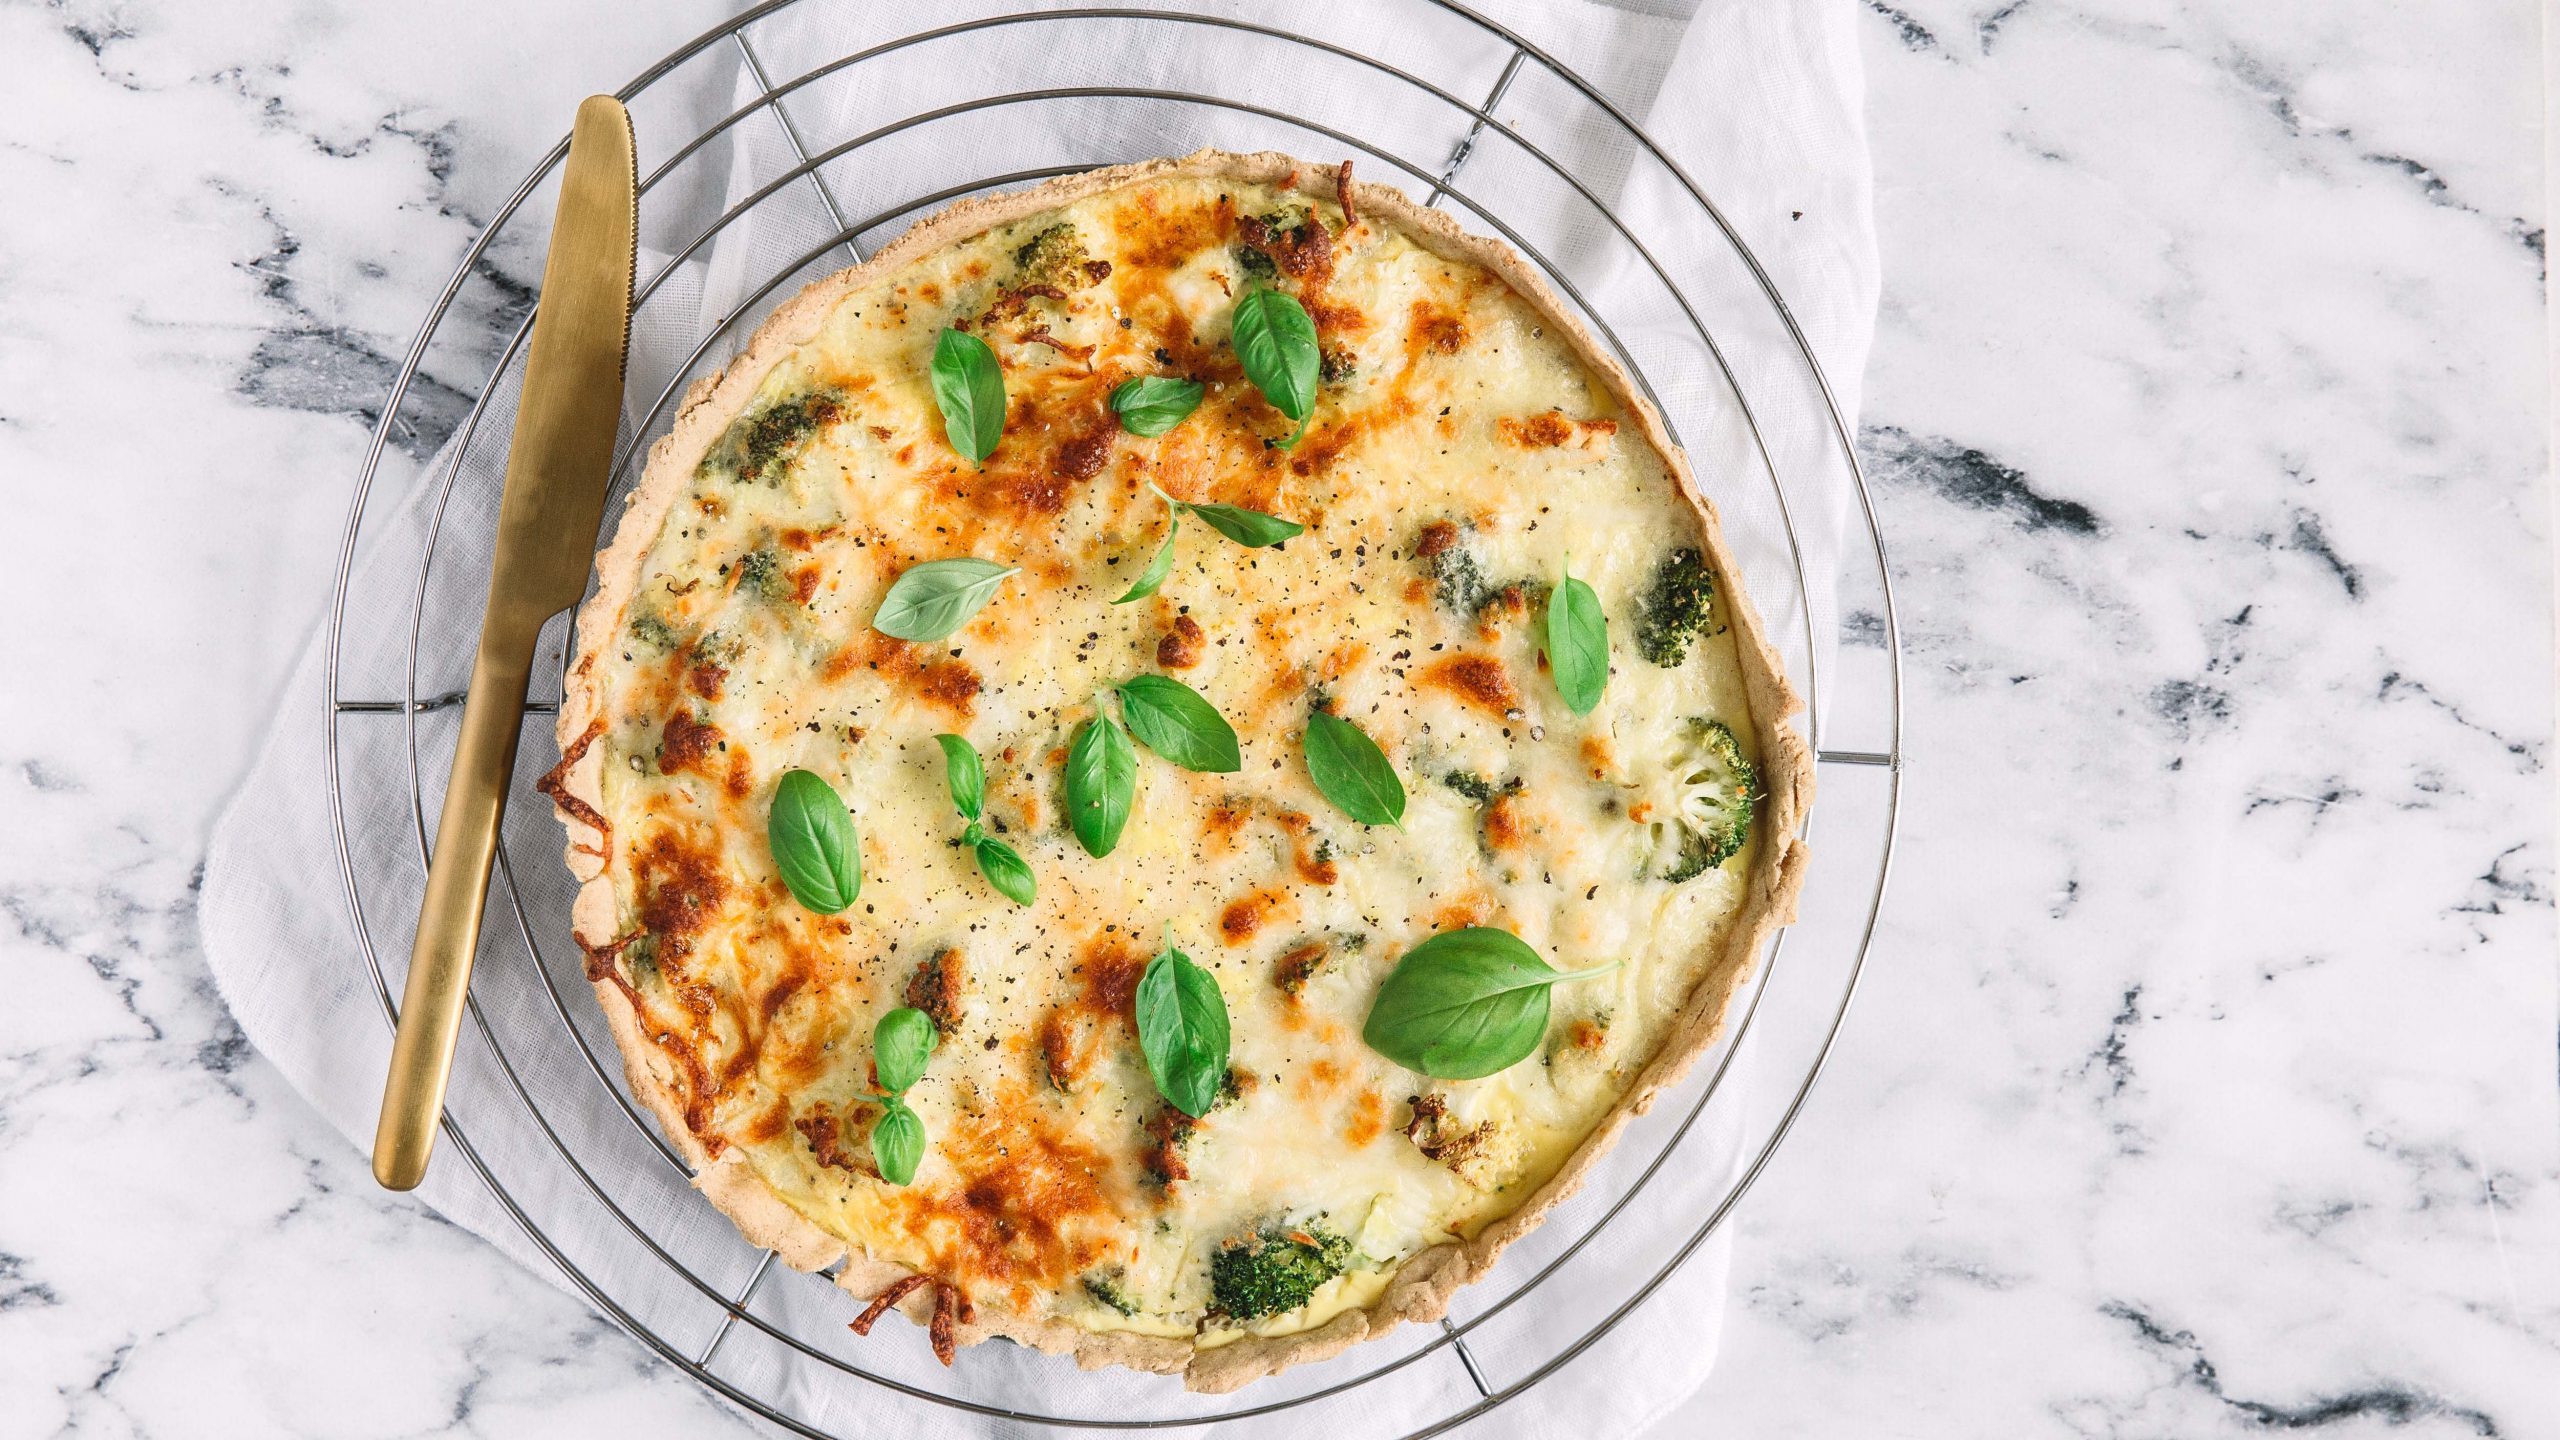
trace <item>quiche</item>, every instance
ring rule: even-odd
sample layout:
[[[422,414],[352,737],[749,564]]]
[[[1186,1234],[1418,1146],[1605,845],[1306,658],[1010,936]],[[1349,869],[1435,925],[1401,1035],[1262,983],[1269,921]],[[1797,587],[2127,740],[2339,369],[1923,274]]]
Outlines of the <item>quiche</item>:
[[[696,386],[649,458],[581,613],[548,794],[568,832],[576,934],[634,1088],[748,1239],[844,1285],[860,1333],[892,1307],[925,1326],[940,1357],[990,1336],[1222,1390],[1433,1317],[1575,1186],[1618,1131],[1711,1043],[1765,936],[1792,916],[1810,771],[1789,688],[1687,463],[1623,373],[1516,254],[1339,167],[1205,150],[955,205],[781,307],[726,368]]]

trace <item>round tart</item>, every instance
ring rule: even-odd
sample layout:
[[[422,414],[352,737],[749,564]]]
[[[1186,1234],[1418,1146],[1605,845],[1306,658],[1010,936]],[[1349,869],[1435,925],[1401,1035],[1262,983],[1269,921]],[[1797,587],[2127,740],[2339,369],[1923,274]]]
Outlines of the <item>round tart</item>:
[[[781,307],[725,369],[695,387],[650,458],[582,613],[549,793],[569,833],[577,935],[637,1093],[746,1236],[804,1270],[836,1265],[858,1330],[892,1307],[927,1325],[942,1357],[992,1334],[1221,1391],[1443,1310],[1575,1185],[1624,1124],[1711,1042],[1766,933],[1791,917],[1810,774],[1789,691],[1689,467],[1622,374],[1518,256],[1381,186],[1280,155],[1200,152],[959,204]]]

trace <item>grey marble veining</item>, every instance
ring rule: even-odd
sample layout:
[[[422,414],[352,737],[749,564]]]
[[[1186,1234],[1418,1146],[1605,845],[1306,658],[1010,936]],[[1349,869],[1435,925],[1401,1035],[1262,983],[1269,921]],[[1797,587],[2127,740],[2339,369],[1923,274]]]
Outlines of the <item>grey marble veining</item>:
[[[1911,682],[1904,850],[1874,961],[1830,1077],[1739,1218],[1733,1313],[1716,1378],[1666,1435],[2560,1435],[2560,1085],[2555,1085],[2550,518],[2538,18],[2532,5],[1872,3],[1864,26],[1886,289],[1862,438],[1897,570]],[[537,1277],[371,1183],[364,1166],[243,1042],[206,978],[192,916],[205,831],[323,598],[347,492],[390,366],[460,250],[584,92],[613,85],[714,17],[713,6],[70,4],[0,6],[0,467],[12,516],[0,594],[21,624],[0,708],[0,957],[14,1001],[0,1008],[0,1435],[746,1434],[729,1412]],[[428,454],[468,401],[441,380],[403,418],[394,466]],[[525,256],[501,256],[490,292],[521,306]]]

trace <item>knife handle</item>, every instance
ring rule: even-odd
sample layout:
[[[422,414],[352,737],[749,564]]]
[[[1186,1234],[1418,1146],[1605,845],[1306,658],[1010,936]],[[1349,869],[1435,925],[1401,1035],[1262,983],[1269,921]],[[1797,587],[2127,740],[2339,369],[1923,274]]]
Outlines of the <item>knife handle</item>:
[[[442,1109],[517,747],[534,646],[532,636],[501,635],[496,625],[484,632],[469,686],[449,785],[445,794],[398,1022],[372,1158],[375,1177],[386,1188],[406,1191],[418,1185],[425,1175]]]

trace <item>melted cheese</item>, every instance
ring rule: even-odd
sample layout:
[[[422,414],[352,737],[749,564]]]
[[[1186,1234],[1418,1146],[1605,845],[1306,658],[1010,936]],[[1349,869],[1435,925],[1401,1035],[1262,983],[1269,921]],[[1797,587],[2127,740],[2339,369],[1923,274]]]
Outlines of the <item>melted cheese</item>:
[[[1403,1260],[1509,1213],[1555,1172],[1651,1057],[1735,918],[1752,852],[1682,885],[1647,878],[1648,828],[1629,814],[1692,715],[1753,733],[1731,637],[1718,630],[1669,670],[1634,653],[1642,596],[1668,550],[1700,541],[1665,469],[1560,337],[1497,279],[1368,219],[1283,257],[1283,280],[1316,314],[1332,374],[1299,446],[1226,348],[1228,312],[1246,280],[1239,219],[1307,202],[1251,187],[1171,180],[1104,194],[948,248],[848,297],[780,364],[668,513],[619,631],[595,645],[605,708],[603,802],[628,975],[657,1058],[704,1144],[736,1152],[800,1215],[864,1248],[1025,1314],[1214,1343],[1307,1327],[1378,1296]],[[1562,967],[1625,959],[1608,977],[1558,988],[1546,1047],[1497,1077],[1444,1085],[1392,1066],[1359,1040],[1370,997],[1399,956],[1438,930],[1476,923],[1507,927]],[[1104,686],[1158,669],[1161,654],[1237,728],[1242,773],[1193,775],[1141,750],[1135,815],[1114,855],[1088,857],[1061,823],[1063,747]],[[1225,991],[1242,1091],[1188,1134],[1172,1180],[1149,1172],[1157,1099],[1127,1014],[1130,985],[1167,931]],[[958,1014],[910,1097],[933,1140],[913,1186],[891,1187],[867,1171],[870,1028],[941,955]],[[791,767],[814,769],[847,797],[860,831],[866,882],[851,911],[821,918],[792,903],[762,839],[773,783]],[[1353,1241],[1354,1266],[1300,1310],[1240,1327],[1211,1313],[1207,1266],[1219,1246],[1270,1222],[1322,1226]],[[1296,740],[1319,691],[1385,748],[1412,796],[1403,828],[1364,829],[1314,791]],[[1498,587],[1552,582],[1568,557],[1609,614],[1616,670],[1595,713],[1570,715],[1541,668],[1534,599]],[[989,607],[945,643],[911,646],[868,628],[888,583],[912,563],[962,554],[1022,567]],[[959,318],[995,346],[1012,400],[1004,440],[982,471],[951,453],[928,384],[935,335]],[[1038,903],[1018,908],[988,887],[961,846],[935,734],[967,735],[987,759],[989,820],[1038,874]],[[1249,550],[1189,523],[1160,596],[1115,607],[1168,523],[1150,487],[1296,518],[1309,532],[1278,550]],[[1104,398],[1125,377],[1163,372],[1206,382],[1200,410],[1160,439],[1122,434]],[[1028,294],[1016,252],[1064,222],[1090,260]],[[1432,525],[1497,589],[1477,614],[1442,604]],[[1464,1164],[1430,1157],[1406,1133],[1412,1098],[1430,1094],[1472,1143]],[[1443,782],[1460,771],[1508,789],[1483,803]],[[1138,1307],[1124,1317],[1084,1287],[1103,1275]]]

